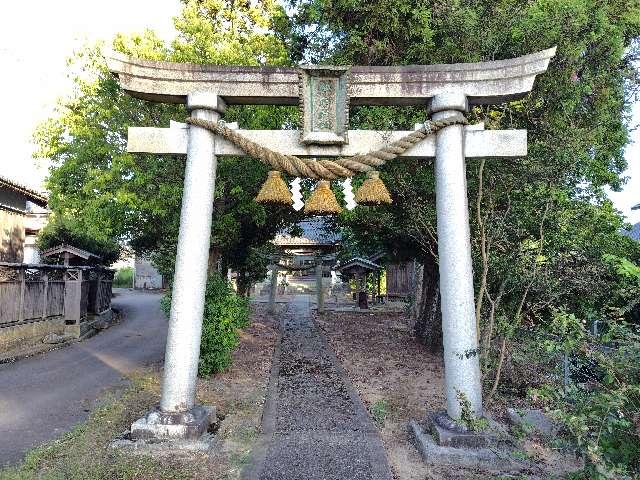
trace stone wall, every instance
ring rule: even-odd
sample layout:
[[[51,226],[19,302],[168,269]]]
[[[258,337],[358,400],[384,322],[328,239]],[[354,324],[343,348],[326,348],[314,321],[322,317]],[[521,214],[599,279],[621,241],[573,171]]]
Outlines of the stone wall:
[[[68,331],[63,316],[56,316],[40,321],[8,327],[0,328],[0,356],[11,350],[17,350],[27,348],[41,343],[43,338],[47,335],[51,333],[59,335],[64,335]]]

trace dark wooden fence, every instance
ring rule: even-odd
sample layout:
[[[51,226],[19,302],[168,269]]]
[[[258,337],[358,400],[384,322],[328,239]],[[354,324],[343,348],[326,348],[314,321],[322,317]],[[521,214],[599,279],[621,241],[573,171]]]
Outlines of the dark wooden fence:
[[[413,262],[402,262],[393,264],[387,266],[386,271],[386,287],[388,298],[405,298],[410,296],[413,292],[413,286],[415,274],[415,267]]]
[[[102,267],[69,267],[50,265],[17,264],[0,262],[0,328],[43,320],[63,315],[67,324],[86,322],[88,314],[100,314],[110,309],[113,277],[113,271]]]

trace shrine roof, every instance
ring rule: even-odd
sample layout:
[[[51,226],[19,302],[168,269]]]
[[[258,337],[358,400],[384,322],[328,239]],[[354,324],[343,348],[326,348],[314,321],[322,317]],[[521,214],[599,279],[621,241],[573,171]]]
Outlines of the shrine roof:
[[[343,264],[339,265],[337,268],[338,271],[346,271],[355,268],[361,268],[372,271],[381,270],[382,268],[381,266],[367,259],[360,257],[355,257],[350,259]]]
[[[273,243],[279,246],[289,247],[294,246],[331,246],[335,245],[341,240],[341,236],[337,233],[330,231],[325,221],[321,218],[312,218],[298,222],[298,226],[303,230],[301,236],[292,236],[285,232],[278,233],[274,239]]]
[[[49,257],[62,254],[67,252],[77,257],[87,260],[99,260],[103,258],[93,253],[71,245],[63,244],[46,250],[41,253],[41,257]]]

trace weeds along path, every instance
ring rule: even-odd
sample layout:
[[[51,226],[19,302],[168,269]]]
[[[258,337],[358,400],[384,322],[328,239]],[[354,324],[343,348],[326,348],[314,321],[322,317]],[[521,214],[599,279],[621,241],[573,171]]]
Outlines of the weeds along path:
[[[326,480],[391,480],[392,477],[378,432],[364,406],[327,343],[311,319],[308,295],[299,295],[291,302],[280,318],[281,340],[275,354],[262,424],[263,434],[260,447],[245,477],[257,480],[319,479]]]

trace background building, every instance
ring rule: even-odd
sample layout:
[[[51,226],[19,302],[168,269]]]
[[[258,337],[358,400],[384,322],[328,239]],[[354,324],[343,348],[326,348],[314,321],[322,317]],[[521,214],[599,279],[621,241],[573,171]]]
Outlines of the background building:
[[[48,213],[35,213],[47,211],[36,208],[46,209],[47,203],[47,197],[42,194],[0,176],[0,261],[6,262],[19,263],[26,261],[34,264],[35,235],[43,225],[48,217]],[[33,212],[36,216],[28,217]],[[28,236],[30,241],[26,242]]]

